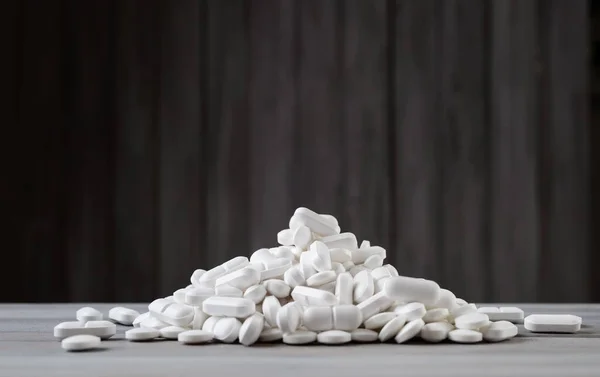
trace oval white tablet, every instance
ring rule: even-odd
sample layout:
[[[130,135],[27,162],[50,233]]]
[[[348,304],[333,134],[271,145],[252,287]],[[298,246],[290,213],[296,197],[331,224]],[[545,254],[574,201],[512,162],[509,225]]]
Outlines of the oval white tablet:
[[[277,313],[276,319],[276,323],[283,333],[288,333],[295,332],[298,328],[300,326],[302,311],[299,307],[299,303],[291,302],[286,304],[279,309]]]
[[[259,338],[264,328],[264,317],[261,313],[256,313],[246,319],[242,325],[239,331],[239,342],[245,346],[249,346],[255,343]]]
[[[248,288],[244,293],[243,298],[249,299],[255,303],[256,304],[262,303],[262,302],[266,296],[267,292],[267,290],[264,285],[260,284],[258,284]]]
[[[334,225],[330,222],[311,210],[303,207],[298,207],[289,222],[289,229],[295,229],[302,225],[307,226],[313,232],[323,236],[333,235],[336,234],[336,229]]]
[[[420,336],[424,341],[432,343],[437,343],[447,339],[448,335],[450,331],[454,330],[454,326],[447,322],[432,322],[424,325],[420,332]]]
[[[278,341],[282,339],[283,335],[280,329],[278,328],[274,327],[272,328],[264,329],[261,334],[259,338],[260,343],[261,342],[273,342]]]
[[[267,296],[264,300],[262,306],[262,310],[265,320],[269,325],[273,327],[277,325],[276,320],[277,322],[277,316],[278,312],[281,307],[281,305],[279,301],[276,297],[272,296]]]
[[[140,316],[140,313],[135,310],[123,307],[115,307],[110,309],[108,315],[111,320],[122,325],[131,326],[134,322],[136,318]]]
[[[206,314],[213,316],[223,316],[230,317],[245,318],[251,315],[255,312],[255,303],[251,300],[243,298],[227,297],[218,297],[214,296],[207,299],[203,302],[202,309]]]
[[[365,321],[364,322],[364,328],[372,330],[378,330],[384,327],[387,323],[396,318],[397,314],[394,312],[385,312],[379,313],[374,315]]]
[[[213,331],[214,338],[219,340],[225,343],[232,343],[238,338],[239,334],[242,324],[238,319],[234,318],[221,318],[215,325]]]
[[[133,324],[134,327],[139,327],[141,322],[148,318],[149,318],[150,314],[149,312],[145,312],[136,317],[132,324]]]
[[[315,332],[304,330],[300,330],[290,333],[285,333],[283,336],[283,343],[290,345],[301,345],[313,343],[317,340],[317,333]]]
[[[54,327],[54,337],[61,339],[76,335],[92,335],[100,337],[102,339],[108,339],[116,334],[116,325],[109,321],[102,320],[98,321],[89,321],[84,324],[78,321],[74,321],[62,322]]]
[[[285,283],[289,285],[292,289],[300,285],[304,285],[306,281],[302,273],[301,265],[296,265],[287,270],[284,274],[283,279]]]
[[[159,330],[148,328],[133,328],[125,332],[125,338],[130,341],[147,341],[152,340],[160,336]]]
[[[324,237],[320,240],[329,248],[339,248],[353,250],[358,248],[358,245],[356,237],[353,233],[347,232]]]
[[[352,275],[349,273],[345,272],[338,275],[336,281],[336,286],[334,292],[339,304],[353,304],[353,289],[354,281]]]
[[[295,232],[290,229],[286,229],[279,231],[277,235],[277,242],[282,245],[286,246],[293,245],[294,243],[293,239],[294,237],[294,233]]]
[[[449,310],[443,307],[439,308],[431,309],[427,311],[423,317],[422,317],[425,323],[429,323],[438,322],[444,321],[449,315]]]
[[[374,342],[378,340],[378,333],[375,331],[369,329],[365,329],[359,328],[360,329],[353,330],[351,333],[351,337],[352,341],[361,343]]]
[[[291,293],[291,297],[301,305],[304,306],[332,306],[337,304],[337,298],[333,293],[321,290],[314,288],[302,286],[298,286],[293,289]]]
[[[455,318],[455,327],[458,329],[476,330],[485,326],[489,324],[489,318],[486,314],[474,312]]]
[[[357,306],[361,311],[364,320],[365,320],[376,314],[381,312],[387,309],[392,305],[393,301],[383,292],[379,292],[366,300],[357,305]]]
[[[84,323],[88,321],[98,321],[103,319],[103,315],[101,312],[94,308],[90,307],[82,307],[76,311],[76,319],[79,321]]]
[[[169,326],[159,330],[160,336],[162,338],[172,340],[177,340],[179,334],[185,331],[187,331],[187,329],[177,326]]]
[[[182,332],[178,336],[178,341],[183,344],[190,345],[197,344],[201,344],[210,342],[213,338],[213,334],[210,332],[202,330],[190,330]]]
[[[308,227],[304,225],[300,225],[299,227],[294,230],[293,237],[293,245],[302,249],[306,249],[312,240],[312,232]]]
[[[333,313],[333,329],[345,331],[352,331],[356,329],[361,325],[362,321],[362,315],[360,311],[356,306],[352,305],[337,305],[333,307],[332,315]]]
[[[99,337],[92,335],[87,335],[83,334],[81,335],[76,335],[62,339],[61,344],[62,348],[68,351],[83,351],[97,348],[101,345],[101,340]]]
[[[309,254],[312,265],[314,269],[318,272],[328,271],[332,269],[332,264],[329,249],[323,242],[319,241],[314,241],[310,246]]]
[[[400,314],[390,321],[386,323],[379,333],[379,339],[381,342],[385,342],[395,337],[403,327],[406,323],[406,318],[404,315]]]
[[[314,306],[305,308],[303,315],[303,325],[306,329],[317,332],[330,330],[333,329],[333,311],[331,307],[319,306]]]
[[[315,274],[310,277],[306,280],[306,284],[310,287],[318,287],[333,281],[338,277],[334,271],[323,271]]]
[[[545,314],[534,314],[527,316],[524,320],[524,328],[532,332],[541,332],[564,333],[574,333],[580,330],[582,322],[581,317],[573,315]]]
[[[516,336],[518,333],[518,328],[513,323],[506,321],[500,321],[496,322],[493,322],[482,331],[483,339],[489,342],[498,342],[506,340]]]
[[[225,317],[212,316],[207,319],[204,323],[201,330],[213,334],[214,328],[220,319],[224,318]]]
[[[355,303],[360,303],[366,300],[374,294],[374,282],[372,277],[369,271],[365,270],[360,272],[354,276],[354,289],[353,298]]]
[[[331,330],[323,332],[317,334],[317,341],[322,344],[334,345],[348,343],[351,341],[351,337],[350,333],[344,331],[336,330]]]
[[[206,271],[207,270],[200,269],[196,269],[192,274],[190,278],[190,281],[193,286],[198,288],[203,286],[200,282],[200,278]]]
[[[422,303],[418,302],[412,302],[405,305],[399,307],[395,309],[395,313],[404,315],[407,321],[411,321],[419,318],[423,318],[427,311],[426,311],[425,307]]]
[[[285,258],[276,258],[275,260],[265,263],[265,269],[261,273],[261,281],[276,278],[283,277],[284,273],[291,267],[292,263],[291,261]]]
[[[482,341],[482,334],[478,331],[466,329],[458,329],[448,332],[448,339],[454,342],[459,343],[477,343]]]
[[[425,324],[422,319],[416,319],[405,324],[395,337],[395,342],[401,344],[399,343],[404,343],[418,335]]]
[[[283,281],[278,279],[270,279],[263,282],[263,284],[269,294],[278,298],[284,298],[289,296],[291,290],[290,286]]]
[[[392,300],[403,302],[419,302],[425,305],[433,305],[438,301],[440,293],[440,288],[438,284],[433,281],[424,279],[400,276],[389,278],[384,286],[383,291]]]

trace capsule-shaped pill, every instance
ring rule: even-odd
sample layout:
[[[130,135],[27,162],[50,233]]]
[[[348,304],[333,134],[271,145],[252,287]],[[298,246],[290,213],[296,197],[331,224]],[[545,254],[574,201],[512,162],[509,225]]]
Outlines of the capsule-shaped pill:
[[[158,299],[150,303],[148,307],[150,312],[158,319],[171,325],[184,327],[189,325],[192,321],[194,316],[194,309],[188,306],[170,302],[164,299]]]
[[[330,330],[333,329],[333,312],[331,307],[327,307],[323,306],[319,307],[315,306],[313,307],[309,307],[304,311],[303,316],[303,324],[305,328],[311,331],[317,331],[317,332]]]
[[[293,289],[291,295],[295,302],[296,300],[300,305],[307,306],[332,306],[337,304],[337,298],[333,293],[314,288],[307,287],[303,286],[298,286]]]
[[[298,207],[289,222],[289,228],[294,230],[303,225],[307,226],[311,231],[321,236],[327,236],[337,234],[336,227],[331,221],[325,219],[315,212],[303,207]]]
[[[356,237],[353,233],[346,232],[346,233],[337,234],[325,237],[323,237],[320,241],[324,243],[328,248],[339,248],[351,250],[357,249],[358,245]]]
[[[259,283],[260,279],[261,273],[255,269],[251,268],[243,268],[222,276],[216,279],[216,286],[227,284],[243,291],[251,286]]]
[[[207,299],[203,302],[202,311],[211,316],[228,317],[245,318],[255,313],[255,303],[250,299],[234,297],[219,297],[215,296]]]
[[[401,276],[389,278],[383,287],[383,291],[386,296],[392,300],[403,302],[420,302],[428,306],[433,306],[439,300],[440,292],[440,286],[435,282],[430,280]]]
[[[352,331],[358,328],[363,321],[361,312],[359,308],[353,305],[337,305],[332,308],[333,312],[333,328],[337,330],[348,331]]]

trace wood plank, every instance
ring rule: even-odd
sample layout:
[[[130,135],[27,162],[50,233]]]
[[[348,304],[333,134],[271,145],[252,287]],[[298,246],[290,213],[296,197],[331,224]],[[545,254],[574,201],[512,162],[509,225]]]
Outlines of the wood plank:
[[[69,171],[68,236],[68,257],[69,299],[75,301],[109,301],[114,299],[114,212],[113,126],[115,120],[114,91],[115,74],[114,69],[114,5],[113,1],[93,2],[83,2],[71,0],[66,3],[66,44],[65,80],[67,123],[69,134]]]
[[[155,78],[159,77],[160,51],[157,47],[160,29],[159,18],[162,14],[158,1],[145,1],[142,7],[139,2],[126,1],[118,3],[117,35],[117,111],[115,161],[115,283],[119,288],[115,293],[115,301],[149,301],[157,297],[158,275],[158,251],[159,245],[157,196],[158,172],[157,166],[159,149],[157,143],[159,84]]]
[[[204,96],[201,72],[205,55],[204,46],[205,31],[204,2],[187,0],[174,3],[163,3],[161,51],[160,96],[160,114],[159,209],[160,217],[159,224],[160,252],[157,262],[160,267],[159,273],[160,281],[158,287],[160,295],[166,295],[190,283],[189,278],[194,269],[205,266],[210,257],[203,247],[205,231],[203,223],[204,198],[206,179],[202,160],[204,129]]]
[[[260,247],[274,246],[276,242],[276,233],[286,227],[295,208],[301,204],[292,201],[291,192],[294,185],[300,184],[296,177],[293,165],[293,150],[296,107],[295,72],[295,36],[294,0],[255,0],[250,8],[249,21],[250,60],[249,87],[249,120],[251,143],[251,179],[250,216],[251,238],[248,253]]]
[[[389,221],[392,211],[389,205],[390,191],[390,175],[388,131],[389,131],[387,107],[389,86],[388,79],[388,33],[387,0],[377,0],[369,2],[358,0],[350,0],[343,3],[343,12],[341,20],[343,27],[342,45],[343,55],[343,77],[344,81],[342,119],[341,124],[344,130],[346,175],[345,181],[346,207],[346,217],[343,226],[357,235],[361,239],[366,239],[389,250],[388,263],[395,261],[395,251],[392,247]]]
[[[543,132],[538,127],[538,101],[537,94],[538,70],[536,53],[538,22],[537,13],[538,5],[536,1],[509,2],[492,2],[491,79],[491,193],[492,197],[491,220],[491,270],[492,282],[490,299],[502,301],[538,299],[538,272],[536,268],[540,262],[539,218],[538,173],[538,132]]]
[[[567,2],[554,0],[546,3],[542,44],[545,64],[543,98],[543,110],[546,115],[542,121],[541,144],[543,164],[541,173],[542,195],[542,251],[540,282],[540,299],[557,302],[583,302],[590,299],[590,273],[598,274],[589,268],[589,218],[590,195],[589,186],[589,104],[588,99],[589,65],[588,4],[583,0]]]
[[[249,201],[250,183],[250,151],[248,142],[250,135],[248,116],[247,87],[249,60],[247,2],[240,0],[226,1],[208,0],[208,40],[207,55],[209,59],[206,75],[208,103],[208,120],[206,132],[202,134],[202,143],[204,150],[203,164],[207,169],[205,185],[206,205],[205,209],[208,240],[204,251],[208,268],[230,258],[240,255],[248,255],[250,238],[249,213],[251,206]]]
[[[475,0],[469,1],[449,0],[442,3],[442,39],[440,49],[442,65],[440,74],[442,123],[440,125],[442,142],[440,146],[440,162],[442,169],[442,189],[440,193],[443,207],[443,255],[439,262],[442,271],[440,283],[458,295],[472,301],[482,301],[487,299],[488,278],[490,266],[487,262],[489,250],[488,246],[489,160],[489,139],[486,115],[487,81],[486,58],[486,2]]]
[[[441,177],[439,155],[440,136],[438,132],[441,123],[438,90],[438,68],[441,27],[439,9],[435,0],[425,0],[417,2],[410,0],[399,0],[394,3],[395,23],[395,73],[394,101],[395,119],[393,136],[396,148],[393,162],[395,166],[395,214],[394,218],[397,254],[396,259],[396,267],[401,274],[439,280],[441,273],[439,262],[442,252],[440,215],[441,203]]]

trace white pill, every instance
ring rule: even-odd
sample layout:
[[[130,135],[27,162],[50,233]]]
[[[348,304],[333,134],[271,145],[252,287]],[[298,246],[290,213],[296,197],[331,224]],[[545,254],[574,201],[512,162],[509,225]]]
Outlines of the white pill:
[[[321,218],[327,221],[332,225],[335,226],[339,226],[338,219],[333,216],[329,214],[320,214]]]
[[[422,317],[425,323],[429,323],[438,322],[444,321],[449,315],[449,313],[448,309],[441,307],[442,308],[437,308],[428,310],[423,317]]]
[[[367,248],[371,246],[370,241],[366,240],[363,240],[360,245],[359,248],[362,249]]]
[[[287,246],[293,245],[294,243],[293,239],[294,237],[294,232],[290,229],[286,229],[279,231],[277,235],[277,242],[282,245]]]
[[[574,333],[579,331],[581,327],[582,321],[581,317],[573,315],[543,314],[534,314],[527,316],[524,320],[524,328],[532,332],[568,333]]]
[[[339,248],[353,250],[358,248],[357,240],[355,235],[353,233],[345,232],[346,233],[337,234],[325,237],[320,240],[329,248]]]
[[[149,316],[149,317],[143,320],[140,324],[139,328],[146,328],[158,330],[171,325],[158,319],[152,316]]]
[[[197,344],[201,344],[210,342],[214,336],[212,332],[201,330],[190,330],[183,332],[178,335],[178,341],[183,344],[190,345]]]
[[[473,343],[477,343],[482,341],[482,334],[478,331],[466,329],[456,329],[448,332],[448,339],[454,342],[459,343],[466,343],[464,344]]]
[[[290,220],[289,225],[290,229],[295,229],[302,225],[307,226],[313,232],[323,236],[333,235],[336,234],[336,226],[329,221],[325,219],[318,214],[304,207],[299,207],[301,208],[297,208],[294,214]]]
[[[76,319],[79,321],[84,323],[88,321],[98,321],[103,319],[103,315],[101,312],[94,308],[90,307],[82,307],[76,311]]]
[[[176,326],[188,326],[191,322],[193,320],[194,312],[193,308],[182,304],[172,303],[163,299],[158,299],[149,304],[148,308],[152,315],[163,322]]]
[[[339,304],[353,304],[353,291],[354,281],[352,275],[349,273],[345,272],[338,275],[336,281],[336,285],[334,293],[337,299]]]
[[[239,256],[233,258],[222,265],[225,268],[226,272],[230,273],[234,271],[239,270],[245,267],[250,263],[248,258],[244,256]]]
[[[296,302],[291,302],[284,305],[277,311],[276,320],[276,324],[281,330],[284,334],[294,332],[299,328],[301,321],[301,317],[303,312],[300,307]]]
[[[185,299],[186,293],[191,289],[185,288],[179,289],[174,292],[173,293],[172,298],[173,296],[173,301],[178,304],[185,304]]]
[[[332,262],[332,271],[333,271],[338,275],[342,273],[346,272],[346,271],[342,264],[338,262]]]
[[[328,331],[322,332],[317,335],[317,341],[322,344],[334,345],[347,343],[351,342],[351,334],[347,332],[338,330],[330,330]]]
[[[433,305],[438,301],[440,293],[440,288],[438,284],[433,281],[424,279],[401,276],[391,278],[386,282],[382,292],[385,292],[386,295],[393,300],[405,302],[420,302],[426,305]]]
[[[378,333],[375,331],[369,329],[365,329],[359,328],[360,329],[353,330],[351,333],[351,337],[352,341],[362,343],[373,342],[377,340],[378,338]]]
[[[246,289],[251,286],[259,283],[261,278],[261,272],[260,272],[253,268],[245,267],[222,276],[217,279],[215,283],[217,287],[224,285],[228,285],[238,289],[242,291]]]
[[[515,323],[519,323],[523,321],[524,317],[524,311],[517,307],[499,307],[500,313],[497,317],[498,322],[502,320],[509,321]]]
[[[247,289],[246,290],[243,295],[243,298],[249,299],[255,303],[256,304],[257,304],[261,303],[264,299],[267,293],[267,290],[264,285],[260,284],[259,284],[251,286]]]
[[[141,322],[150,317],[150,313],[149,312],[145,312],[136,317],[132,324],[133,324],[134,327],[139,327]]]
[[[296,265],[287,270],[284,274],[283,278],[285,283],[289,285],[292,289],[297,286],[302,285],[306,283],[306,281],[302,273],[301,265]]]
[[[209,317],[209,315],[203,312],[201,308],[199,307],[195,307],[194,310],[194,317],[191,324],[191,328],[195,330],[198,329],[202,329],[203,326],[205,322]]]
[[[317,270],[313,267],[312,262],[312,261],[314,257],[314,253],[309,252],[305,252],[300,256],[299,261],[299,265],[298,265],[303,277],[306,281],[309,277],[317,273]]]
[[[372,269],[380,267],[383,265],[383,260],[385,259],[379,255],[372,255],[367,258],[363,264],[363,266],[367,268],[372,270]]]
[[[81,322],[77,321],[62,322],[54,327],[54,337],[61,339],[76,335],[92,335],[97,336],[103,339],[108,339],[116,334],[116,325],[109,321],[101,320],[99,321],[87,321],[85,324]]]
[[[253,344],[258,341],[260,335],[264,328],[264,319],[263,315],[259,313],[256,313],[246,319],[242,325],[239,331],[239,342],[245,346],[249,346]]]
[[[398,314],[403,314],[406,318],[407,321],[411,321],[419,318],[423,318],[427,311],[425,307],[422,303],[418,302],[412,302],[405,305],[397,307],[394,311]]]
[[[243,291],[235,287],[225,284],[218,286],[215,287],[215,295],[221,297],[226,297],[241,298],[243,295]]]
[[[275,327],[271,328],[265,329],[261,332],[259,339],[260,342],[273,342],[278,341],[282,339],[283,335],[280,329]]]
[[[115,322],[123,325],[130,326],[134,323],[135,319],[140,316],[140,313],[135,310],[123,307],[114,307],[109,310],[108,318]]]
[[[130,341],[147,341],[152,340],[158,338],[160,334],[159,330],[154,329],[150,328],[136,328],[125,331],[125,338]]]
[[[267,290],[268,294],[272,295],[278,298],[284,298],[289,296],[291,290],[290,286],[283,281],[278,279],[270,279],[263,282],[263,284]]]
[[[454,320],[459,317],[464,315],[477,312],[478,309],[472,304],[466,304],[468,305],[460,306],[456,307],[450,311],[450,317],[453,321]]]
[[[277,258],[282,258],[287,259],[292,262],[296,261],[296,256],[294,250],[297,248],[294,246],[281,246],[279,247],[271,248],[270,250],[273,255]]]
[[[306,284],[310,287],[316,287],[321,286],[328,283],[336,280],[337,276],[335,272],[333,271],[323,271],[315,274],[310,277],[306,280]]]
[[[476,330],[488,325],[489,323],[489,318],[486,314],[475,312],[460,316],[457,318],[455,318],[455,327],[458,329]]]
[[[306,329],[317,332],[329,330],[333,329],[334,325],[333,316],[333,311],[331,307],[319,306],[313,306],[305,309],[303,315],[303,325]]]
[[[220,277],[224,275],[228,272],[223,265],[219,265],[205,272],[198,280],[200,286],[210,287],[214,287],[216,280]]]
[[[255,313],[255,303],[251,300],[243,298],[231,297],[220,297],[214,296],[207,299],[203,302],[202,309],[206,314],[213,316],[221,316],[230,317],[245,318]]]
[[[453,292],[450,291],[446,289],[440,289],[439,297],[437,301],[433,306],[436,308],[445,308],[449,310],[450,310],[456,307],[456,297]]]
[[[249,260],[251,263],[256,264],[263,264],[268,262],[273,261],[277,258],[271,253],[269,249],[265,248],[261,248],[261,249],[256,250],[251,256]]]
[[[518,328],[512,323],[508,321],[500,321],[496,322],[493,322],[482,331],[483,339],[489,342],[498,342],[506,340],[516,336],[518,333]]]
[[[333,294],[335,294],[336,283],[335,279],[333,279],[335,280],[330,282],[316,287],[317,289],[329,292]]]
[[[374,281],[369,271],[365,270],[360,272],[354,276],[354,291],[353,298],[355,303],[360,303],[364,301],[370,297],[374,295]]]
[[[450,331],[454,330],[454,326],[447,322],[432,322],[424,325],[420,332],[420,337],[425,341],[432,343],[437,343],[447,339],[448,335]]]
[[[279,301],[276,297],[272,296],[267,296],[264,300],[262,306],[262,310],[266,321],[269,325],[273,327],[277,325],[276,320],[277,322],[277,316],[278,312],[281,307],[281,305]]]
[[[239,334],[242,324],[238,319],[234,318],[221,318],[215,325],[213,330],[214,338],[221,341],[225,343],[232,343],[238,338]]]
[[[76,335],[62,339],[61,344],[62,348],[68,351],[83,351],[97,348],[101,345],[101,340],[98,336],[82,334],[83,335]]]
[[[371,275],[375,281],[377,281],[381,279],[388,278],[392,277],[392,276],[386,267],[381,266],[376,268],[371,271]]]
[[[366,300],[357,305],[357,306],[361,311],[364,320],[365,320],[376,314],[381,312],[387,309],[392,305],[393,301],[383,292],[379,292]]]
[[[407,322],[405,315],[400,314],[390,321],[384,325],[384,327],[380,330],[379,335],[379,339],[381,342],[385,342],[395,337]]]
[[[358,265],[353,267],[349,270],[349,272],[353,277],[355,276],[359,273],[363,271],[371,271],[361,265]]]
[[[271,261],[265,263],[265,270],[261,271],[261,281],[269,279],[283,277],[284,273],[292,266],[292,262],[288,259],[284,258],[276,258],[275,260]]]
[[[352,254],[349,250],[341,248],[332,248],[329,250],[330,254],[330,258],[332,262],[345,263],[345,262],[352,261]]]
[[[303,330],[299,330],[291,333],[284,333],[283,338],[283,343],[290,345],[300,345],[314,343],[317,339],[317,333],[312,331]]]
[[[372,330],[378,330],[384,327],[387,323],[396,318],[397,314],[393,312],[385,312],[376,314],[364,321],[364,328]]]
[[[220,319],[224,318],[225,317],[212,316],[207,319],[204,323],[201,330],[208,332],[212,334],[214,330],[215,325],[217,324]]]
[[[160,336],[161,337],[165,339],[173,340],[177,340],[178,339],[178,335],[183,332],[189,330],[187,329],[182,327],[176,326],[169,326],[159,330]]]
[[[386,250],[379,246],[372,246],[367,248],[361,249],[357,249],[351,250],[352,254],[352,260],[356,265],[364,263],[370,256],[377,255],[385,259],[386,257]]]
[[[335,295],[330,292],[325,291],[314,288],[302,286],[297,286],[292,290],[291,295],[293,299],[303,306],[332,306],[338,303]]]
[[[206,272],[206,270],[200,269],[196,269],[192,274],[190,278],[190,281],[193,286],[198,288],[204,286],[200,283],[200,279],[202,275]]]
[[[346,271],[350,271],[356,265],[351,261],[346,261],[348,262],[343,262],[342,265]]]
[[[333,328],[337,330],[352,331],[356,329],[360,326],[363,321],[361,312],[356,306],[352,305],[337,305],[332,308],[333,312]]]
[[[328,271],[332,269],[332,264],[330,255],[328,247],[324,243],[320,241],[314,241],[310,246],[309,254],[311,259],[313,268],[318,272]]]
[[[468,302],[461,298],[457,298],[456,300],[456,304],[459,306],[463,306],[468,305]]]
[[[400,344],[404,343],[418,335],[422,329],[426,325],[422,319],[416,319],[405,324],[395,337],[395,342]]]
[[[306,249],[312,240],[312,232],[308,227],[304,225],[300,225],[299,227],[294,230],[293,237],[293,245],[302,249]]]
[[[212,288],[201,287],[199,288],[194,288],[186,291],[185,295],[184,302],[187,305],[196,307],[201,306],[203,301],[210,297],[215,296],[215,290]]]
[[[378,293],[382,291],[385,284],[391,277],[385,277],[378,280],[375,280],[375,293]]]

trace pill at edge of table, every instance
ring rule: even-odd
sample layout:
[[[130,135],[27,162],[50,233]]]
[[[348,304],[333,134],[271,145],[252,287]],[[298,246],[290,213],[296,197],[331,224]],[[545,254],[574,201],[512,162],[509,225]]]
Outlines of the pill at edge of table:
[[[524,318],[524,328],[532,332],[566,333],[574,333],[580,330],[582,322],[582,318],[574,315],[554,314],[532,314]]]

